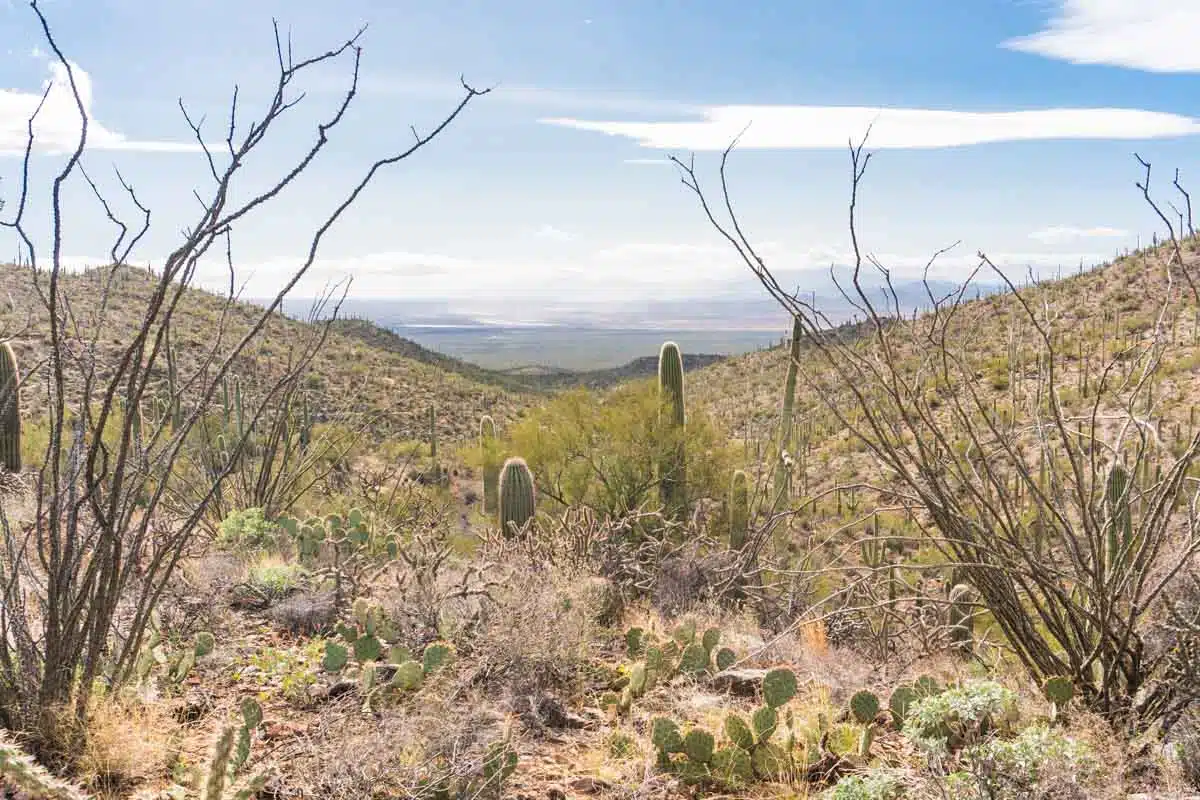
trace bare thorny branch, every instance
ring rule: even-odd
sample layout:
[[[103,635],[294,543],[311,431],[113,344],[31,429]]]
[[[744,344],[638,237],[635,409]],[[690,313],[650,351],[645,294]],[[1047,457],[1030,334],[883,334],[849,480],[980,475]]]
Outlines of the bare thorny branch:
[[[819,309],[783,288],[752,244],[734,208],[725,168],[737,138],[720,157],[720,213],[702,190],[693,160],[672,159],[714,230],[727,241],[769,294],[798,320],[807,348],[797,366],[831,414],[882,468],[892,497],[904,497],[932,542],[979,593],[1012,651],[1035,679],[1069,674],[1095,708],[1119,713],[1131,709],[1134,697],[1154,676],[1163,656],[1148,652],[1143,637],[1146,619],[1174,578],[1200,548],[1194,504],[1184,502],[1188,472],[1200,452],[1200,436],[1196,436],[1174,457],[1153,436],[1151,395],[1168,341],[1166,319],[1177,297],[1173,279],[1181,274],[1199,303],[1174,227],[1149,196],[1149,163],[1139,188],[1171,233],[1171,257],[1164,268],[1166,285],[1148,340],[1113,349],[1082,415],[1068,411],[1064,402],[1065,336],[1083,336],[1058,318],[1045,287],[1018,288],[984,253],[957,292],[937,298],[928,281],[931,259],[922,278],[930,307],[926,315],[905,320],[888,269],[861,249],[856,221],[859,192],[870,158],[865,139],[850,146],[851,180],[849,227],[854,256],[850,288],[839,287],[844,298],[868,321],[869,340],[847,341]],[[995,273],[1007,288],[1013,324],[1009,358],[1024,359],[1030,350],[1037,378],[1028,387],[1024,371],[1011,364],[1011,408],[1001,409],[980,390],[979,354],[988,348],[978,335],[997,300],[971,304],[964,301],[967,286],[982,269]],[[1117,517],[1104,493],[1109,464],[1127,464],[1131,479],[1116,502],[1130,506],[1132,533],[1116,546]],[[1139,699],[1137,711],[1152,717],[1182,698],[1161,682]],[[872,302],[861,275],[868,262],[883,279],[883,305]]]
[[[33,591],[38,608],[6,603],[0,611],[0,680],[22,697],[22,715],[76,698],[77,713],[83,712],[92,680],[103,671],[119,678],[131,671],[151,611],[172,572],[247,446],[248,434],[232,444],[228,461],[195,493],[186,509],[171,500],[178,488],[170,478],[185,455],[190,432],[202,421],[224,381],[244,358],[251,343],[263,335],[284,298],[311,269],[323,239],[380,172],[415,155],[455,121],[471,101],[490,92],[462,82],[464,95],[439,124],[392,154],[374,161],[311,234],[305,255],[283,287],[239,331],[235,329],[231,232],[287,190],[325,149],[358,92],[361,31],[331,50],[297,61],[274,27],[278,69],[274,94],[258,120],[239,131],[237,90],[231,104],[223,158],[218,158],[180,101],[185,119],[201,145],[213,181],[198,216],[150,282],[143,320],[122,344],[116,361],[98,364],[98,348],[109,305],[128,258],[149,228],[150,213],[118,170],[116,178],[141,217],[135,227],[123,221],[84,167],[89,124],[74,72],[36,0],[30,3],[51,51],[63,66],[81,125],[76,146],[53,181],[51,191],[51,248],[44,262],[26,221],[35,123],[51,87],[30,119],[15,217],[5,223],[23,243],[22,261],[32,278],[49,325],[50,351],[46,369],[36,364],[22,379],[46,382],[49,431],[44,460],[34,479],[36,508],[29,536],[9,528],[5,537],[8,556],[1,577],[9,598]],[[273,185],[238,204],[231,200],[234,179],[285,114],[305,98],[289,92],[294,82],[312,69],[348,57],[352,60],[350,84],[333,114],[319,124],[311,147]],[[167,390],[167,401],[185,405],[177,420],[165,415],[140,431],[143,400],[163,393],[163,360],[172,358],[170,335],[175,316],[200,263],[223,242],[231,282],[220,319],[196,365]],[[64,220],[61,192],[76,172],[82,177],[117,233],[109,254],[114,266],[96,274],[104,283],[94,318],[85,324],[73,312],[62,254]],[[270,379],[246,414],[252,432],[306,371],[325,340],[341,301],[335,300],[327,321],[299,344],[283,375]],[[118,602],[132,604],[132,615],[120,631],[114,628]],[[33,538],[34,561],[17,537]]]

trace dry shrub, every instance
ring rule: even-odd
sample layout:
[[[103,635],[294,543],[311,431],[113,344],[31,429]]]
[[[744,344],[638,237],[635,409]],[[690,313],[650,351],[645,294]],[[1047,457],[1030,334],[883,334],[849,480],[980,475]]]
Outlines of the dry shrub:
[[[280,793],[281,797],[309,797],[327,800],[363,800],[394,797],[419,798],[431,795],[421,787],[424,781],[445,776],[470,776],[479,770],[486,746],[503,735],[503,717],[487,708],[485,697],[466,698],[467,703],[455,705],[453,711],[437,697],[425,696],[410,709],[389,709],[374,717],[363,717],[353,705],[329,708],[318,731],[281,751],[276,758],[282,764]]]
[[[551,568],[540,570],[527,566],[514,567],[507,581],[491,593],[495,603],[483,607],[476,634],[469,643],[471,661],[475,668],[476,681],[481,685],[518,694],[529,695],[549,691],[570,696],[580,689],[581,676],[597,626],[593,619],[595,590],[593,583]]]
[[[166,773],[175,745],[178,728],[165,707],[130,698],[104,697],[93,702],[87,727],[87,736],[77,759],[76,768],[79,778],[102,798],[126,798],[134,787],[157,780]]]

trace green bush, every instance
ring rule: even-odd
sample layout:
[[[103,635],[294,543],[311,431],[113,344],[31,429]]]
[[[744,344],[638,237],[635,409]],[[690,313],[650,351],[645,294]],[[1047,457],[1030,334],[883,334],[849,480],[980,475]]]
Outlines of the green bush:
[[[1060,731],[1037,725],[1021,731],[1014,739],[993,738],[963,751],[963,761],[969,770],[953,773],[947,782],[953,800],[1016,800],[1032,796],[1052,796],[1037,792],[1039,782],[1052,776],[1076,784],[1086,785],[1098,772],[1098,763],[1087,745],[1068,738]]]
[[[941,752],[954,751],[979,743],[992,732],[1009,730],[1017,715],[1017,695],[994,681],[974,681],[919,700],[910,706],[903,730],[912,741],[928,750]]]
[[[247,552],[273,549],[277,543],[278,526],[265,518],[262,508],[248,508],[243,510],[231,512],[220,524],[216,541],[218,545],[224,549]]]
[[[281,599],[302,586],[308,576],[308,571],[299,564],[268,560],[262,560],[250,567],[248,583],[270,601]]]
[[[542,407],[534,410],[508,432],[505,455],[522,455],[536,477],[540,499],[554,505],[586,505],[603,514],[621,515],[649,501],[652,508],[658,501],[657,466],[683,442],[686,452],[687,502],[703,497],[724,497],[732,462],[728,439],[720,434],[711,418],[701,408],[689,408],[686,426],[681,433],[670,424],[654,382],[642,381],[620,387],[602,395],[583,388],[563,393]]]
[[[903,795],[903,785],[898,776],[890,770],[876,769],[861,775],[849,775],[841,778],[835,786],[827,792],[826,797],[830,800],[899,800]]]

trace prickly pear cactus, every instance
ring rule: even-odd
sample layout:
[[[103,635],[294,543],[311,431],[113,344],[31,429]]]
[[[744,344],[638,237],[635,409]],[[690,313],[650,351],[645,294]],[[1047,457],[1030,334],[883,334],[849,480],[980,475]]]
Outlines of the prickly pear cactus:
[[[337,672],[344,668],[348,661],[349,655],[347,648],[344,646],[335,642],[326,640],[325,645],[325,652],[322,664],[324,669],[329,672]]]
[[[880,708],[879,698],[873,693],[865,690],[856,693],[851,699],[849,704],[851,712],[856,721],[861,724],[866,725],[873,721],[879,712]]]
[[[784,705],[795,696],[797,689],[797,682],[794,674],[790,669],[780,668],[769,671],[763,678],[762,687],[764,701],[770,708],[778,708]]]
[[[732,649],[726,647],[718,650],[715,657],[715,661],[718,671],[722,671],[731,668],[737,661],[736,655]]]
[[[453,657],[453,650],[449,644],[441,642],[436,642],[428,645],[425,649],[423,655],[423,671],[428,675],[448,665]]]
[[[709,651],[699,644],[691,644],[684,648],[680,658],[679,670],[682,672],[697,674],[703,672],[708,669],[709,663]]]
[[[708,764],[712,759],[715,746],[715,741],[712,734],[702,729],[694,728],[687,733],[683,740],[683,750],[690,761],[700,764]]]
[[[535,515],[535,490],[533,476],[526,462],[521,457],[512,457],[506,461],[501,471],[499,481],[499,522],[503,533],[507,536],[512,536],[526,525]]]
[[[415,690],[421,686],[425,675],[422,665],[410,659],[398,665],[391,681],[392,686],[401,690],[408,691]]]
[[[755,745],[755,737],[749,726],[741,716],[735,713],[730,713],[726,718],[724,725],[724,730],[727,738],[737,747],[747,751],[752,750]]]

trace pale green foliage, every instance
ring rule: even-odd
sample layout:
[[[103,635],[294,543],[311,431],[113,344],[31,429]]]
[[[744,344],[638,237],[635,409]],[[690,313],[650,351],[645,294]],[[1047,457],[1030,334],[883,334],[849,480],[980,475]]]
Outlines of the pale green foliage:
[[[220,524],[216,541],[218,545],[226,549],[242,551],[267,550],[275,548],[279,526],[265,518],[262,508],[248,508],[243,510],[231,512]]]
[[[891,770],[877,769],[861,775],[851,775],[841,778],[835,786],[826,793],[825,797],[829,800],[899,800],[903,795],[903,784],[897,774]]]
[[[1040,724],[1025,729],[1012,739],[993,738],[964,750],[962,761],[969,770],[953,773],[947,783],[952,800],[1015,800],[1036,795],[1037,784],[1052,772],[1067,778],[1071,783],[1086,787],[1100,773],[1100,765],[1092,751],[1086,744],[1069,738],[1059,731]]]
[[[625,385],[602,396],[583,388],[563,393],[533,411],[509,431],[507,452],[520,453],[539,480],[540,501],[590,506],[603,514],[623,514],[647,501],[657,502],[657,470],[660,463],[674,453],[682,438],[689,456],[687,498],[725,496],[731,460],[728,442],[701,409],[689,409],[687,426],[681,429],[669,424],[670,414],[663,411],[656,383],[645,381]]]
[[[1014,692],[992,681],[977,681],[947,689],[939,694],[921,699],[910,707],[904,726],[904,733],[913,741],[931,751],[942,752],[976,744],[991,732],[1007,730],[1017,717],[1017,697]]]

